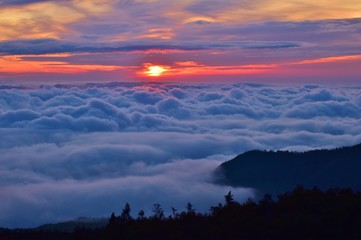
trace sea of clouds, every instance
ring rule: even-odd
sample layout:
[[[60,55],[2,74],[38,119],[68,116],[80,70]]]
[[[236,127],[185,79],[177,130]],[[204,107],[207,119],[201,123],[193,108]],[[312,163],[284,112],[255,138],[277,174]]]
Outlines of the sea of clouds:
[[[32,227],[45,223],[72,219],[81,216],[109,216],[114,210],[118,215],[126,201],[130,203],[134,217],[141,208],[149,215],[154,203],[160,203],[168,214],[172,206],[182,211],[189,200],[197,210],[207,211],[209,207],[223,201],[223,196],[231,189],[237,200],[243,201],[257,193],[250,188],[234,188],[212,184],[212,171],[221,163],[245,151],[253,149],[284,149],[300,151],[317,148],[328,148],[361,143],[361,87],[329,87],[313,85],[297,86],[284,86],[253,84],[193,84],[131,83],[92,84],[40,86],[0,86],[0,227]]]

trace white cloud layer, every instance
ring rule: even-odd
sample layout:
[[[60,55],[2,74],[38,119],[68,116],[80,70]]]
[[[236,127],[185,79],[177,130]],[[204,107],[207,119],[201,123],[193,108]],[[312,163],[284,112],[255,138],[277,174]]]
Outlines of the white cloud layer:
[[[361,142],[361,99],[360,88],[336,88],[317,86],[282,87],[253,84],[211,85],[110,83],[106,84],[91,84],[78,86],[62,85],[25,88],[2,86],[0,92],[0,189],[0,226],[11,227],[19,226],[24,227],[35,226],[42,223],[59,221],[82,216],[108,216],[113,211],[119,212],[126,201],[130,203],[135,215],[141,208],[150,213],[153,203],[159,202],[167,212],[172,205],[181,211],[189,200],[198,210],[207,211],[210,205],[223,201],[223,195],[231,189],[239,201],[254,195],[251,189],[223,187],[212,184],[211,172],[222,162],[245,151],[253,149],[285,149],[298,150],[349,145]]]

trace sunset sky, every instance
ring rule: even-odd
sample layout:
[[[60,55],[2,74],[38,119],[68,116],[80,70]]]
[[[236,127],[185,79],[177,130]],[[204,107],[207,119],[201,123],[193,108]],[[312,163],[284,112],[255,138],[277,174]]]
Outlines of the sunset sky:
[[[76,81],[153,81],[224,82],[233,81],[254,82],[296,82],[356,84],[360,83],[361,49],[361,2],[357,0],[301,0],[289,1],[267,0],[229,0],[225,1],[211,0],[186,0],[182,1],[146,0],[2,0],[0,6],[0,80],[8,82],[15,81],[39,81],[56,82],[65,80]]]

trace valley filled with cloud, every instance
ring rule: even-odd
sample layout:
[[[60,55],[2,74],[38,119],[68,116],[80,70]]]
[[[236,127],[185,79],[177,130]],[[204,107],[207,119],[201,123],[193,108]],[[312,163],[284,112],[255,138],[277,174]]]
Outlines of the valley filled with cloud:
[[[284,149],[298,151],[319,148],[329,148],[351,145],[361,142],[361,88],[307,85],[224,84],[126,83],[94,83],[77,85],[66,84],[34,86],[28,85],[1,86],[0,103],[0,183],[1,187],[0,226],[9,227],[32,227],[45,223],[72,219],[80,216],[107,217],[114,211],[119,213],[126,202],[130,203],[134,216],[141,208],[150,215],[153,204],[159,202],[168,214],[172,206],[182,211],[189,200],[199,211],[209,211],[201,208],[223,202],[223,195],[231,190],[237,200],[243,201],[256,195],[258,190],[214,185],[212,181],[212,171],[224,161],[229,160],[239,154],[252,149],[273,150]]]

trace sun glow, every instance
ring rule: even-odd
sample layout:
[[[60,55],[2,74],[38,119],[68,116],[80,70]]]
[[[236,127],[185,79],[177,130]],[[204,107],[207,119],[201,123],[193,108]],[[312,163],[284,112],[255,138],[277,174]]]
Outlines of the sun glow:
[[[147,67],[147,71],[145,71],[145,74],[149,76],[156,77],[160,76],[165,72],[168,70],[162,66],[156,65],[152,65]]]

